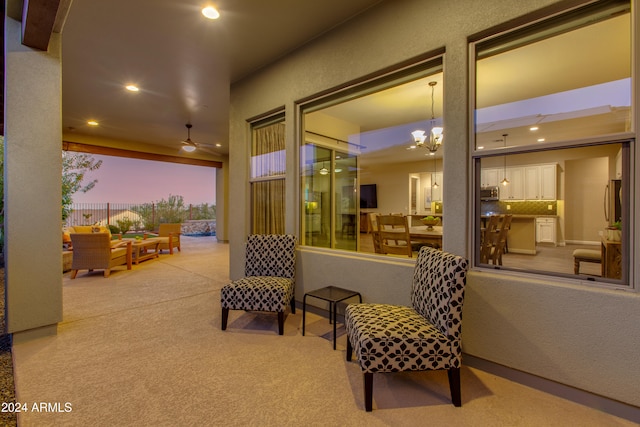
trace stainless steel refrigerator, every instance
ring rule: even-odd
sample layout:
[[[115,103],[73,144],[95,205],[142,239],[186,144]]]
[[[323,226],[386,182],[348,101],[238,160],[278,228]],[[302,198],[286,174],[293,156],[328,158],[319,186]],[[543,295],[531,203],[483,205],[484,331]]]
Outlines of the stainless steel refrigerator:
[[[604,202],[604,206],[605,218],[609,225],[622,220],[622,181],[618,179],[610,180],[605,189]]]

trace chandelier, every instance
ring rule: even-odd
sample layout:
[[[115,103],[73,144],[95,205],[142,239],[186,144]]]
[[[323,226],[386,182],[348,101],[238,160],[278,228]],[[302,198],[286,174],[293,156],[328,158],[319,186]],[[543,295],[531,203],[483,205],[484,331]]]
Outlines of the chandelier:
[[[435,126],[434,97],[434,92],[437,82],[433,81],[428,83],[432,90],[431,93],[431,130],[427,138],[426,132],[422,130],[416,130],[411,133],[416,147],[421,147],[426,148],[430,151],[430,155],[434,155],[435,153],[442,144],[443,140],[443,127]]]

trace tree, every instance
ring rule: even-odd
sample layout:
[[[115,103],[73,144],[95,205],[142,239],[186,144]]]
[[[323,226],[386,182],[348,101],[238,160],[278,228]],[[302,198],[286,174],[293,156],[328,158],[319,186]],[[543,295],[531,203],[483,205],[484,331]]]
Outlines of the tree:
[[[102,165],[102,160],[96,161],[91,155],[73,152],[63,151],[62,154],[62,219],[64,222],[71,212],[71,206],[73,202],[72,196],[79,191],[85,193],[93,188],[98,181],[95,179],[87,183],[83,183],[86,173],[97,170]]]

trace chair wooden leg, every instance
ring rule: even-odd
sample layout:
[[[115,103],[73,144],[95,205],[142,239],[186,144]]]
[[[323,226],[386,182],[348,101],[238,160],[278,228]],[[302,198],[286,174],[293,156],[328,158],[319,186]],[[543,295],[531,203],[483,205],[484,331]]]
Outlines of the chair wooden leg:
[[[222,330],[226,330],[227,326],[229,312],[229,308],[222,308],[222,321],[221,328]]]
[[[284,329],[284,311],[280,311],[282,312],[278,312],[278,323],[279,335],[283,335]]]
[[[365,409],[368,413],[372,411],[372,403],[373,381],[373,373],[367,371],[364,375],[364,389]]]
[[[460,368],[450,368],[448,371],[448,376],[450,388],[451,398],[453,403],[455,407],[461,407],[461,397],[460,374]]]
[[[104,272],[104,277],[107,278],[110,276],[110,269],[105,269]]]
[[[75,279],[77,275],[78,271],[79,270],[72,270],[71,273],[71,279]]]
[[[346,341],[347,339],[346,356],[346,361],[351,362],[353,349],[348,335],[347,334]]]
[[[294,314],[295,314],[295,308],[296,310],[295,303],[295,299],[293,296],[290,303],[291,305],[291,313]]]

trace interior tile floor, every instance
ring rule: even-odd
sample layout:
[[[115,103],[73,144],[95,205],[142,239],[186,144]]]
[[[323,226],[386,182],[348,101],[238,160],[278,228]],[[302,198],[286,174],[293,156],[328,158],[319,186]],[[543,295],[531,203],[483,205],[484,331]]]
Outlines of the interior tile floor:
[[[446,372],[423,372],[376,375],[374,382],[374,412],[368,413],[363,410],[363,378],[357,362],[345,362],[345,329],[339,328],[337,351],[331,350],[332,327],[326,318],[307,312],[307,336],[301,336],[302,309],[287,315],[284,336],[277,335],[277,323],[273,314],[232,311],[227,332],[220,330],[220,289],[228,280],[228,246],[210,238],[184,238],[181,252],[143,262],[129,271],[116,269],[106,280],[100,272],[80,272],[74,281],[66,273],[63,280],[64,318],[56,335],[13,345],[17,400],[30,404],[44,402],[50,410],[21,412],[17,418],[20,426],[112,426],[239,425],[282,426],[297,425],[402,426],[422,425],[443,426],[631,426],[635,423],[468,366],[462,368],[462,408],[451,406]]]

